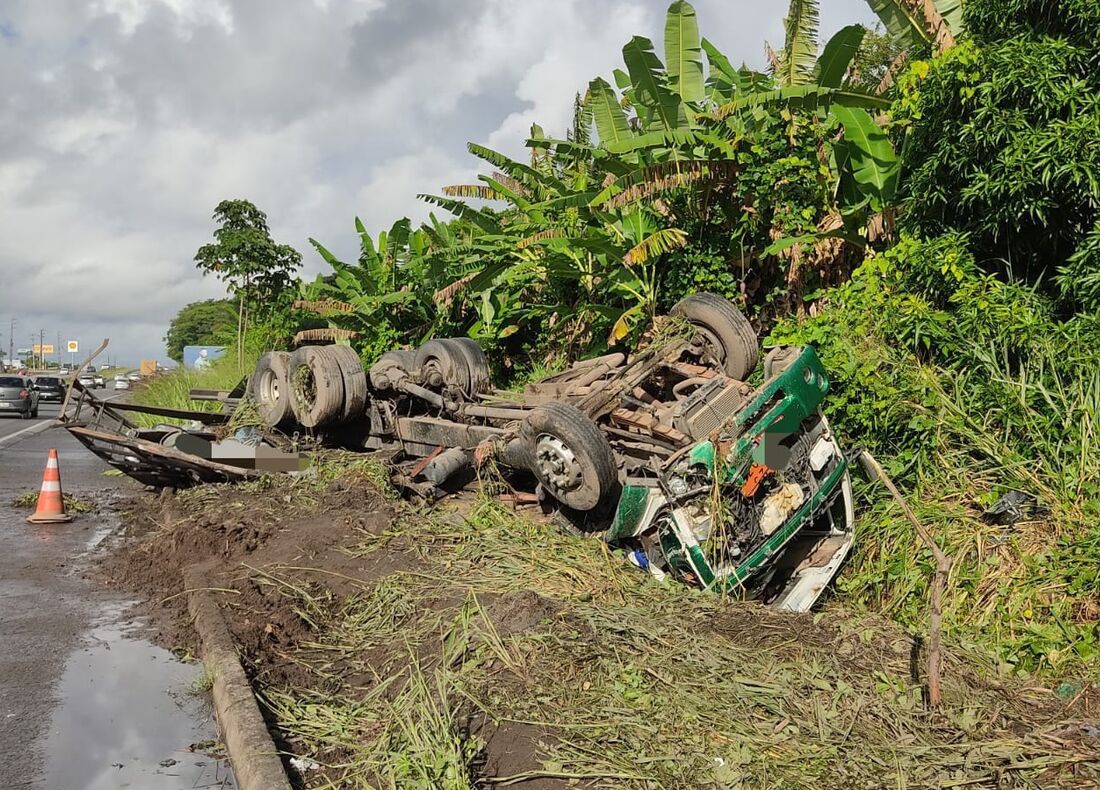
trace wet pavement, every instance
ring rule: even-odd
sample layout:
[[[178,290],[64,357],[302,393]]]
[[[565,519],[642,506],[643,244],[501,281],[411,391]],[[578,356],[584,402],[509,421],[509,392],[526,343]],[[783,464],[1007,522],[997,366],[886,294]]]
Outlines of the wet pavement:
[[[59,450],[62,482],[65,493],[98,503],[141,489],[129,479],[102,475],[107,467],[60,428],[52,428],[0,447],[0,788],[33,788],[37,790],[113,790],[117,788],[204,788],[233,786],[226,764],[188,747],[216,739],[215,727],[200,689],[202,665],[177,661],[171,654],[145,641],[125,616],[125,603],[99,588],[89,568],[101,543],[118,525],[109,512],[79,515],[71,523],[33,526],[23,521],[28,512],[9,506],[14,497],[38,489],[49,448]]]

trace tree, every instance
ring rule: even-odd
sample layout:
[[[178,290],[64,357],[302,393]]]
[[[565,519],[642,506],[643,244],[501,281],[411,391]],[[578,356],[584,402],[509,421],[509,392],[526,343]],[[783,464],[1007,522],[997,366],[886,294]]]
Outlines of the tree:
[[[1063,295],[1065,309],[1100,309],[1100,108],[1096,36],[1100,34],[1100,11],[1095,3],[1078,0],[1058,6],[1033,0],[970,0],[964,19],[971,38],[927,62],[917,62],[905,80],[893,115],[904,132],[905,167],[903,227],[915,235],[929,237],[947,232],[966,233],[975,256],[993,273],[1011,272],[1014,276]]]
[[[237,310],[232,301],[224,299],[216,300],[212,299],[189,304],[182,308],[172,320],[167,333],[164,338],[168,357],[182,364],[184,347],[190,345],[223,345],[234,339],[237,333]]]
[[[215,242],[200,247],[194,258],[197,267],[205,274],[212,273],[225,283],[238,303],[238,329],[237,336],[238,354],[243,353],[243,340],[251,312],[262,319],[285,307],[293,294],[292,275],[301,263],[301,254],[289,245],[278,244],[272,239],[265,214],[248,200],[223,200],[215,209],[213,218],[219,225],[214,234]]]

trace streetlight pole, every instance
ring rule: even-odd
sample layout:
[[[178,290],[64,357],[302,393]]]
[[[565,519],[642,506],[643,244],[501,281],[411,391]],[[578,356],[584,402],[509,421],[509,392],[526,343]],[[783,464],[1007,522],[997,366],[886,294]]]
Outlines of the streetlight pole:
[[[12,318],[10,321],[9,348],[9,362],[14,365],[14,336],[16,325],[16,319]]]

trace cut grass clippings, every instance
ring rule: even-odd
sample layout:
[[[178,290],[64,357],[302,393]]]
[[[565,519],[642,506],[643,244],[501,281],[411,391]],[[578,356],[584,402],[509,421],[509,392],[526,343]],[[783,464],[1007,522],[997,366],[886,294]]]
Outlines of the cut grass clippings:
[[[366,561],[388,551],[412,553],[416,562],[377,578],[341,574],[339,595],[324,584],[326,568],[300,565],[243,566],[237,584],[258,586],[293,607],[309,635],[253,658],[252,671],[262,699],[295,753],[322,766],[302,777],[307,787],[445,788],[522,786],[538,780],[589,787],[641,788],[1081,787],[1100,778],[1096,746],[1049,687],[996,677],[996,662],[985,654],[948,640],[940,710],[926,709],[913,638],[882,618],[832,605],[816,616],[786,614],[648,578],[593,539],[570,537],[484,498],[466,516],[406,511],[379,534],[364,532],[347,552]],[[293,685],[268,682],[270,666],[281,661],[305,673]]]
[[[63,502],[65,511],[69,513],[79,514],[93,511],[96,507],[91,503],[86,501],[63,493]],[[13,508],[29,509],[36,508],[40,492],[35,491],[26,493],[15,498],[11,504]]]

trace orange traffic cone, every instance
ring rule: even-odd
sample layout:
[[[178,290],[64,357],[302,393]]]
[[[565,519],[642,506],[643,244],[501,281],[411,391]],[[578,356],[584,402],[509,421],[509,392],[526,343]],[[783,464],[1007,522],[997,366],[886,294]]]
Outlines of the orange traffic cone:
[[[72,516],[65,514],[60,477],[57,449],[50,449],[49,454],[37,503],[35,512],[26,519],[29,523],[52,523],[67,522],[72,520]]]

